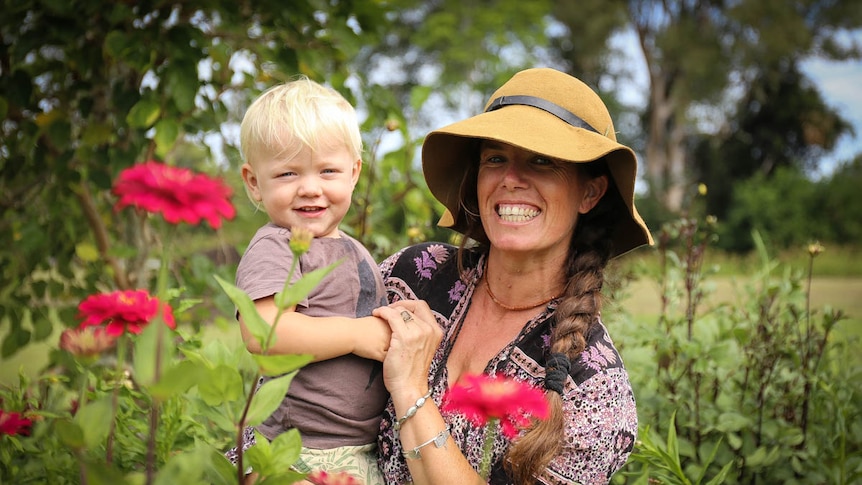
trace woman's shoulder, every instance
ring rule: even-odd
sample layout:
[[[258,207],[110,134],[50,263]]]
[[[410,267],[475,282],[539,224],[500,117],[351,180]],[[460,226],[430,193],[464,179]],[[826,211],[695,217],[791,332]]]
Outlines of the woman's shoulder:
[[[442,269],[450,267],[457,267],[458,248],[452,244],[437,242],[425,242],[403,248],[383,261],[380,265],[385,274],[405,276],[411,274],[423,279],[430,279]]]
[[[474,251],[466,250],[459,256],[459,248],[450,244],[434,242],[418,244],[405,248],[383,261],[380,266],[385,284],[390,292],[401,294],[403,298],[417,298],[425,300],[431,305],[441,311],[458,301],[467,287],[467,283],[461,279],[471,273],[478,258]],[[459,258],[463,259],[459,267]]]

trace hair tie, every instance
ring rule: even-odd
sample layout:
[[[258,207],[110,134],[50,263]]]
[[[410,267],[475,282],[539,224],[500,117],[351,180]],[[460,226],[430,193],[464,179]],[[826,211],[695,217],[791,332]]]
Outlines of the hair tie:
[[[544,385],[545,389],[554,391],[561,395],[563,394],[564,384],[569,374],[571,364],[567,355],[562,353],[551,353],[546,362],[546,375]]]

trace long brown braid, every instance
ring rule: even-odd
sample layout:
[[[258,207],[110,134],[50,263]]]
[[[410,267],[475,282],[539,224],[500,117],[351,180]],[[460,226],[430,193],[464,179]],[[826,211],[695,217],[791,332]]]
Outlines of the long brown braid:
[[[597,205],[589,212],[580,216],[575,232],[571,241],[565,271],[567,283],[565,294],[555,312],[556,322],[552,331],[549,356],[563,355],[567,357],[566,370],[570,362],[575,362],[586,345],[586,337],[591,327],[597,323],[601,309],[601,292],[604,281],[604,270],[612,253],[612,230],[619,217],[625,217],[626,209],[605,162],[601,160],[577,165],[587,177],[607,176],[608,180],[608,189]],[[552,459],[559,453],[566,428],[560,392],[546,390],[550,411],[548,420],[539,421],[509,448],[505,462],[507,470],[517,484],[533,483]],[[469,237],[486,247],[488,242],[475,209],[476,170],[467,170],[462,188],[462,217],[466,217]],[[466,241],[462,241],[462,250]]]

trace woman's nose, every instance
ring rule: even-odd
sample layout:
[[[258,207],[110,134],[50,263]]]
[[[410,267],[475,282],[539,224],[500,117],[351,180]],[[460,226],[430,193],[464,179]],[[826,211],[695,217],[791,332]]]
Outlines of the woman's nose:
[[[509,188],[513,188],[522,186],[525,184],[524,171],[522,164],[514,162],[510,162],[505,167],[502,181],[503,185]]]

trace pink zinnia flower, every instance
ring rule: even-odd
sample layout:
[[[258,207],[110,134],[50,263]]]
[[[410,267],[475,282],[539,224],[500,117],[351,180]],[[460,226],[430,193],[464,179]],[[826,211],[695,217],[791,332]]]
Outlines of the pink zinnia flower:
[[[153,213],[161,213],[170,224],[177,224],[182,221],[192,224],[199,224],[203,218],[216,230],[222,225],[222,218],[230,220],[235,216],[236,212],[229,199],[232,194],[232,189],[222,181],[200,173],[195,173],[188,169],[170,166],[156,161],[148,161],[122,170],[112,192],[120,197],[116,205],[117,210],[127,206],[132,206]]]
[[[109,334],[105,327],[99,327],[85,326],[66,330],[61,333],[59,344],[60,348],[67,351],[76,356],[85,358],[94,357],[113,347],[116,341],[116,336]]]
[[[356,478],[344,472],[329,473],[322,470],[317,470],[312,472],[307,476],[307,480],[317,485],[362,485],[362,482]]]
[[[145,290],[127,290],[91,295],[79,304],[79,317],[83,319],[79,327],[96,326],[105,324],[105,330],[109,336],[118,336],[127,331],[133,334],[138,334],[161,312],[162,319],[168,327],[172,329],[176,328],[175,320],[170,306],[149,295]]]
[[[510,438],[516,437],[520,429],[531,424],[531,418],[544,419],[548,417],[549,409],[543,391],[526,383],[502,376],[465,375],[460,382],[451,388],[444,397],[443,410],[462,413],[477,426],[485,426],[489,420],[500,420],[503,434]]]
[[[23,418],[22,415],[16,412],[7,412],[0,409],[0,435],[29,435],[32,422],[30,419]]]

